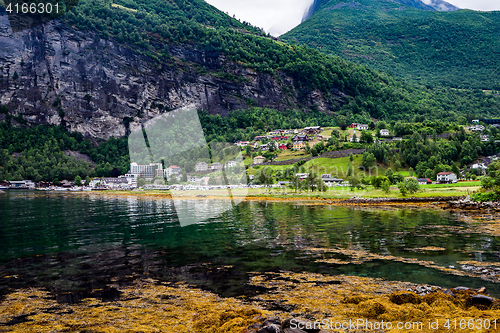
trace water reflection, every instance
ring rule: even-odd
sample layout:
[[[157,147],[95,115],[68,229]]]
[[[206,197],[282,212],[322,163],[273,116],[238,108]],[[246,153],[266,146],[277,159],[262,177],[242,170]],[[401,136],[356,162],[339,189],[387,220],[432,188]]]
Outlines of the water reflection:
[[[132,276],[145,275],[167,280],[178,279],[204,284],[217,291],[230,284],[234,293],[241,292],[248,272],[277,270],[320,271],[332,274],[353,274],[455,286],[460,282],[488,284],[476,278],[451,276],[431,267],[382,259],[390,256],[421,261],[431,261],[439,267],[460,266],[457,262],[469,260],[499,262],[499,238],[470,231],[470,224],[445,211],[427,210],[382,210],[253,201],[240,203],[233,209],[199,224],[181,227],[171,200],[151,200],[146,198],[11,191],[0,198],[0,287],[38,283],[56,290],[85,290],[117,280],[126,281]],[[357,265],[337,265],[316,262],[318,253],[310,250],[315,248],[340,249],[357,253],[376,254],[386,256]],[[194,215],[225,203],[209,200],[193,200],[181,204]],[[330,257],[346,261],[346,254],[337,254]],[[16,280],[1,278],[14,275],[21,277]]]

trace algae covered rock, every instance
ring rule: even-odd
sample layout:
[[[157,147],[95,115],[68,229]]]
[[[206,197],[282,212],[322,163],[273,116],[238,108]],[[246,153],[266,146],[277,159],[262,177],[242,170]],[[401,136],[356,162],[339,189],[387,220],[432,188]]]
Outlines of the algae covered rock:
[[[416,293],[412,292],[408,292],[402,291],[404,292],[397,292],[390,295],[389,298],[391,302],[400,305],[408,303],[414,304],[418,304],[421,303],[421,298]]]

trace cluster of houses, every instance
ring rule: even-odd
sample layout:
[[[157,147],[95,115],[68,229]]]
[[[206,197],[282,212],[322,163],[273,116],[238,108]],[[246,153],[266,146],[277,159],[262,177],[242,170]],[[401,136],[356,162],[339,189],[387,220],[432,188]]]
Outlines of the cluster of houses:
[[[239,141],[234,144],[240,147],[250,146],[254,149],[262,151],[267,151],[273,148],[276,150],[285,150],[290,149],[298,150],[306,147],[305,143],[312,140],[317,139],[321,140],[324,138],[319,134],[323,129],[319,126],[313,126],[309,127],[306,127],[302,130],[292,129],[286,130],[278,129],[270,132],[266,135],[258,136],[254,137],[253,143],[250,141]],[[292,143],[291,147],[285,143],[280,141],[285,141],[290,139]],[[269,140],[269,142],[264,144],[260,143],[265,140]]]
[[[249,146],[256,150],[263,151],[267,151],[273,148],[276,150],[285,150],[289,149],[298,150],[306,148],[306,143],[312,140],[321,140],[325,139],[320,134],[323,129],[319,126],[312,126],[299,130],[295,129],[285,130],[278,129],[270,132],[266,135],[256,136],[253,141],[239,141],[234,144],[240,147],[244,147]],[[353,123],[347,127],[360,131],[369,129],[369,125],[365,124]],[[389,130],[385,129],[381,129],[379,132],[381,137],[390,137],[391,135]],[[352,135],[349,139],[350,143],[354,141],[359,142],[361,137]],[[284,141],[287,140],[291,140],[291,145],[278,141]],[[262,144],[263,140],[268,140],[268,143]],[[259,164],[259,158],[256,163],[254,160],[254,164]],[[395,141],[402,138],[394,138]],[[353,134],[357,134],[355,130]]]

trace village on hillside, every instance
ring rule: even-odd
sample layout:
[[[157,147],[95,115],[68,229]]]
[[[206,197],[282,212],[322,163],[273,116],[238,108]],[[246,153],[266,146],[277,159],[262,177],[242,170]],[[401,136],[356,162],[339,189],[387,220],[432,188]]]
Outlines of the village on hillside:
[[[311,126],[299,129],[276,129],[255,137],[250,141],[238,141],[233,144],[239,148],[237,154],[230,154],[217,161],[202,160],[193,162],[193,166],[185,167],[174,165],[165,166],[161,163],[140,164],[133,162],[126,174],[110,177],[64,180],[58,184],[50,183],[35,183],[29,180],[0,182],[0,189],[29,189],[63,191],[122,190],[147,189],[166,190],[196,190],[247,187],[298,187],[303,182],[315,188],[352,187],[374,184],[381,185],[387,179],[391,185],[409,178],[414,179],[419,185],[444,184],[452,184],[465,179],[475,179],[485,173],[487,166],[498,159],[495,155],[476,159],[460,170],[456,165],[427,165],[426,170],[422,170],[420,161],[414,169],[392,156],[387,157],[383,160],[368,151],[374,147],[384,147],[392,155],[401,151],[401,145],[415,135],[400,135],[402,131],[398,128],[390,129],[389,125],[382,122],[367,124],[355,123],[335,128],[323,128],[319,126]],[[424,129],[425,139],[437,145],[449,145],[451,136],[463,130],[476,137],[479,142],[496,144],[498,140],[490,133],[499,125],[486,123],[475,119],[470,126],[465,126],[459,130],[428,134]]]

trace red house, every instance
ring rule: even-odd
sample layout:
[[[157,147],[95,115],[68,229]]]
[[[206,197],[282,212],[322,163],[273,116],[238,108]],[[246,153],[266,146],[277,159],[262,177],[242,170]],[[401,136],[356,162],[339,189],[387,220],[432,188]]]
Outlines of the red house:
[[[286,150],[288,149],[286,144],[285,143],[281,143],[280,145],[279,143],[278,149],[282,150]]]

